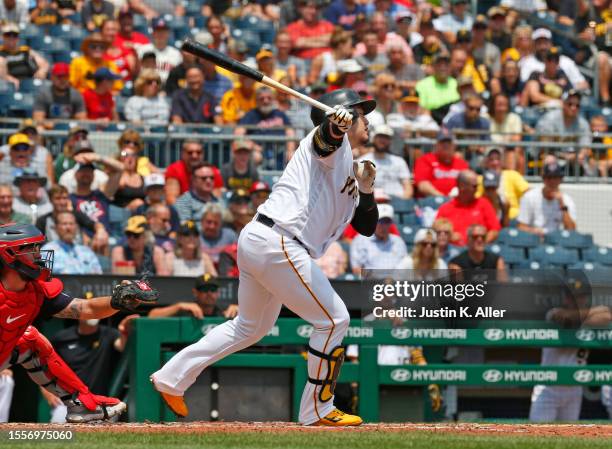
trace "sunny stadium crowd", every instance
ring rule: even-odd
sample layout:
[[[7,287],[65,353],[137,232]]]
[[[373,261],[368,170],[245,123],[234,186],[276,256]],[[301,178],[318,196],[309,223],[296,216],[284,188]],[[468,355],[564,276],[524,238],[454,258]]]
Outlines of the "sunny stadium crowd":
[[[594,246],[592,237],[576,228],[576,202],[559,189],[565,177],[607,178],[612,175],[612,136],[606,134],[612,119],[610,85],[612,70],[612,12],[610,0],[504,0],[471,2],[467,0],[262,0],[252,1],[164,0],[0,0],[0,108],[3,145],[0,149],[0,223],[33,223],[47,235],[46,249],[55,250],[54,274],[143,274],[197,278],[194,293],[217,291],[216,277],[237,277],[237,237],[269,194],[278,173],[295,152],[298,140],[312,128],[309,105],[177,49],[188,36],[314,98],[338,88],[352,88],[362,97],[375,99],[378,107],[368,115],[371,143],[353,150],[355,159],[374,161],[378,170],[375,195],[380,219],[373,237],[363,237],[351,228],[317,262],[330,279],[357,279],[361,268],[460,269],[484,268],[504,272],[507,268],[612,266],[612,253]],[[168,316],[184,311],[200,317],[212,311],[181,302],[158,316]],[[166,153],[158,151],[162,139],[173,140]],[[216,132],[223,141],[212,150]],[[124,342],[118,339],[114,349],[122,350]],[[525,142],[548,144],[530,147]]]

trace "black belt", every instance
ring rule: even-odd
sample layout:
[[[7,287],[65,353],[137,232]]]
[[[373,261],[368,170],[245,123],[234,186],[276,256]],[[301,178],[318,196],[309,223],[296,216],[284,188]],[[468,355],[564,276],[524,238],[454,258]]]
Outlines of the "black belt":
[[[257,221],[263,224],[268,227],[273,228],[276,224],[273,219],[261,213],[258,213],[255,219]],[[294,236],[293,239],[295,241],[303,247],[309,254],[309,252],[308,248],[304,245],[304,243]]]

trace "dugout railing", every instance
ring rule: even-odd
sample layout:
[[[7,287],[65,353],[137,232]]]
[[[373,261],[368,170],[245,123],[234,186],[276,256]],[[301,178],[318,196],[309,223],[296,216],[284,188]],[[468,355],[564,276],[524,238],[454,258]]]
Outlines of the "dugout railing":
[[[472,329],[411,328],[407,327],[380,328],[358,320],[352,320],[344,344],[359,344],[359,361],[345,363],[341,371],[340,382],[358,382],[359,413],[367,422],[378,422],[380,415],[380,386],[423,386],[435,383],[442,385],[499,386],[532,386],[537,384],[586,386],[612,384],[612,365],[560,366],[485,364],[460,365],[441,363],[441,358],[432,358],[427,366],[404,365],[382,366],[377,365],[378,345],[420,345],[430,349],[452,346],[503,347],[566,347],[612,349],[612,329],[558,329],[545,322],[519,322],[515,323],[483,322],[480,328]],[[178,348],[196,341],[224,320],[208,318],[201,321],[191,318],[173,318],[153,319],[141,318],[136,320],[129,350],[129,421],[166,421],[175,419],[150,384],[149,376],[174,354]],[[302,354],[256,353],[241,352],[231,355],[216,363],[214,367],[291,369],[292,373],[292,402],[293,420],[297,419],[300,398],[306,379],[306,362]],[[297,318],[281,318],[257,346],[306,345],[313,327]]]

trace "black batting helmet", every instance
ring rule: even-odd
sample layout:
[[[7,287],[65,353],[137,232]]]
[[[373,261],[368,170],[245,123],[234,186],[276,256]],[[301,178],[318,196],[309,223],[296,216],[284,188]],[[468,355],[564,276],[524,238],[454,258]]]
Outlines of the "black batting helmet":
[[[29,224],[9,224],[0,227],[0,266],[4,265],[19,272],[23,276],[30,279],[50,280],[53,266],[53,251],[41,251],[40,247],[45,241],[45,237],[42,233],[36,226]]]
[[[329,106],[341,105],[349,109],[355,117],[354,107],[359,106],[363,108],[363,113],[367,114],[373,111],[376,107],[376,102],[372,100],[363,99],[357,92],[352,89],[339,89],[322,95],[318,100],[318,101]],[[325,118],[325,112],[312,106],[310,117],[314,125],[317,126],[321,124]]]

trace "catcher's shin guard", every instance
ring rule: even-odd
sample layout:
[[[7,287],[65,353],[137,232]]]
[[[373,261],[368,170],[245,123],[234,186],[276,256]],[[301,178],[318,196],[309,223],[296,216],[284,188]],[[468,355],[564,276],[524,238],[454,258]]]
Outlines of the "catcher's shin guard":
[[[115,406],[121,403],[118,399],[91,394],[88,388],[55,351],[48,339],[33,326],[29,326],[19,340],[11,358],[11,362],[21,364],[34,382],[58,396],[69,408],[74,406],[76,399],[87,411],[96,411],[99,405],[102,409],[106,406]],[[103,420],[106,414],[104,409],[103,416]]]
[[[327,402],[333,398],[337,380],[340,370],[345,358],[345,350],[343,346],[338,346],[333,349],[330,354],[325,354],[309,346],[308,347],[308,351],[312,354],[327,361],[328,365],[327,376],[323,379],[318,379],[308,378],[309,382],[315,385],[321,385],[322,387],[319,392],[319,400],[322,402]]]

